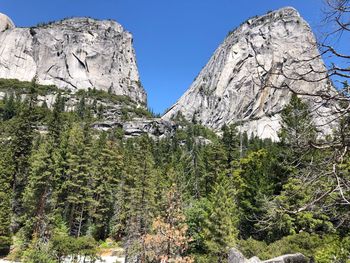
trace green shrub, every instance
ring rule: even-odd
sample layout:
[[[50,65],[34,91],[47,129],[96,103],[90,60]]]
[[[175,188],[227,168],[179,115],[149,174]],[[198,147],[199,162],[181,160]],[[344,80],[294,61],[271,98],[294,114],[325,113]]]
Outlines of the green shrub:
[[[322,238],[315,234],[310,234],[306,232],[304,232],[297,234],[288,236],[283,238],[268,245],[267,250],[259,255],[262,259],[266,259],[276,257],[285,254],[301,253],[309,258],[312,259],[317,248],[319,248],[322,243]]]
[[[261,255],[267,250],[267,245],[266,243],[262,241],[255,240],[252,238],[250,238],[246,240],[240,240],[238,244],[238,249],[248,258],[250,258],[254,256]]]
[[[56,86],[52,85],[41,85],[33,82],[25,81],[20,81],[16,79],[0,79],[0,90],[11,91],[17,93],[23,94],[29,92],[33,87],[38,95],[46,95],[54,92],[58,92],[59,90]]]
[[[62,235],[57,235],[52,238],[51,243],[51,250],[53,255],[61,262],[65,258],[69,256],[73,257],[80,256],[94,260],[98,258],[97,254],[98,250],[98,245],[96,241],[91,237],[83,237],[75,238],[70,236]]]
[[[102,90],[98,90],[94,89],[83,90],[83,89],[78,90],[75,94],[78,97],[87,97],[97,99],[103,101],[111,102],[120,104],[131,105],[135,104],[135,103],[130,97],[121,95],[118,95],[106,92]]]
[[[3,235],[5,236],[0,236],[0,256],[2,256],[7,255],[10,251],[10,247],[12,243],[12,238],[9,236]]]
[[[253,256],[257,256],[261,259],[265,260],[280,256],[280,255],[296,253],[301,253],[310,259],[312,259],[317,263],[322,263],[337,262],[346,263],[350,262],[350,239],[349,237],[342,239],[335,235],[330,235],[320,236],[316,234],[310,234],[306,232],[304,232],[297,234],[288,236],[283,238],[268,245],[264,242],[255,240],[251,238],[239,241],[239,250],[248,258]]]
[[[319,263],[323,263],[334,262],[349,263],[350,261],[350,238],[348,237],[340,240],[338,236],[326,236],[328,237],[324,238],[322,246],[321,246],[316,250],[315,255],[315,262]]]
[[[53,258],[49,252],[48,246],[45,244],[40,243],[37,239],[33,239],[33,240],[29,247],[25,250],[21,259],[22,262],[31,263],[57,263],[57,261]]]

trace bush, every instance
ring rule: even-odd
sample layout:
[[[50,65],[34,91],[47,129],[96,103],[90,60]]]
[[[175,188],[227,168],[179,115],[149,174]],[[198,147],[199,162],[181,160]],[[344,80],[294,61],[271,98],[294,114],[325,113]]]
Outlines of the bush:
[[[321,237],[315,234],[310,234],[306,232],[301,233],[285,237],[268,245],[267,250],[260,254],[262,259],[266,259],[275,257],[286,254],[299,253],[303,254],[309,258],[313,258],[316,250],[321,246],[323,241]]]
[[[246,240],[240,240],[238,243],[238,249],[248,258],[250,258],[254,256],[262,255],[267,249],[267,245],[266,243],[262,241],[255,240],[252,238],[250,238]]]
[[[327,236],[323,241],[323,245],[315,251],[315,260],[317,263],[340,262],[350,262],[350,238],[348,237],[343,239],[339,239],[339,237],[335,236]]]
[[[57,263],[57,261],[53,258],[49,252],[48,246],[45,244],[40,243],[37,239],[34,239],[30,245],[24,252],[22,258],[21,257],[22,262],[31,263]]]
[[[94,89],[85,90],[81,89],[74,94],[78,97],[87,97],[97,99],[101,101],[113,102],[114,103],[120,104],[131,105],[135,104],[135,102],[131,100],[131,98],[127,96],[119,95],[114,94],[106,92],[102,90],[98,90]]]
[[[0,236],[0,256],[2,256],[7,255],[10,251],[10,247],[12,243],[12,238],[8,236]]]
[[[96,241],[91,237],[82,237],[76,238],[68,236],[62,235],[57,235],[52,238],[51,243],[51,250],[54,256],[61,262],[64,258],[69,257],[74,258],[78,256],[92,260],[94,260],[98,258],[97,254],[98,250],[97,249],[98,245]]]
[[[48,253],[40,250],[32,249],[30,249],[25,251],[23,256],[22,258],[23,262],[30,263],[57,263],[57,261],[50,257]]]
[[[14,79],[0,79],[0,90],[10,91],[22,94],[27,93],[33,88],[38,95],[46,95],[54,92],[58,92],[59,90],[56,86],[52,85],[45,85],[35,84],[32,82],[25,81],[21,81]]]
[[[350,259],[350,239],[349,237],[342,239],[334,235],[329,235],[321,236],[314,234],[310,234],[305,232],[285,237],[268,245],[264,242],[255,240],[251,238],[239,241],[239,249],[245,256],[249,258],[257,255],[259,258],[264,260],[273,258],[281,255],[295,253],[301,253],[310,259],[313,259],[315,263],[346,262]]]

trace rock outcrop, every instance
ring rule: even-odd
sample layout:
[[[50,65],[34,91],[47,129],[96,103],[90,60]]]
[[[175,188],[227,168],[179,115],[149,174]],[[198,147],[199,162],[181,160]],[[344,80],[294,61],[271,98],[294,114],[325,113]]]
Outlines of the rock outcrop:
[[[333,126],[329,123],[333,107],[324,98],[336,93],[325,73],[326,69],[317,49],[315,38],[309,26],[294,8],[287,7],[247,21],[230,33],[219,47],[188,90],[166,113],[162,118],[168,120],[180,113],[189,121],[193,120],[217,131],[225,124],[237,123],[249,135],[253,134],[261,138],[270,138],[278,141],[278,131],[280,127],[280,112],[289,102],[292,93],[297,92],[303,100],[310,105],[315,124],[324,133],[330,133]]]
[[[234,248],[231,248],[228,255],[228,263],[308,263],[309,261],[307,257],[300,253],[290,254],[283,255],[272,259],[262,261],[257,257],[253,257],[249,259],[245,258],[243,254],[238,250]]]
[[[150,137],[159,139],[173,135],[177,127],[175,123],[171,121],[166,121],[159,118],[150,119],[140,118],[134,118],[133,120],[127,121],[105,121],[97,122],[93,124],[93,128],[100,130],[108,130],[114,128],[119,128],[123,129],[126,138],[135,137],[145,134],[148,134]]]
[[[114,94],[127,96],[141,105],[146,105],[146,94],[141,84],[136,63],[135,53],[132,44],[132,35],[116,22],[111,20],[100,21],[89,18],[73,18],[29,28],[15,28],[11,20],[4,15],[0,15],[0,78],[15,79],[26,81],[30,81],[35,78],[39,84],[54,85],[61,89],[70,90],[74,93],[77,90],[82,89],[86,90],[94,88],[98,90],[108,91]]]
[[[265,263],[308,263],[309,261],[305,256],[300,253],[295,253],[297,254],[290,254],[284,255],[279,257],[264,261],[261,262]]]
[[[11,19],[7,16],[1,13],[0,14],[0,32],[2,32],[6,30],[15,28],[15,26]]]
[[[228,262],[231,263],[247,263],[247,260],[241,252],[234,248],[231,248],[228,255]]]

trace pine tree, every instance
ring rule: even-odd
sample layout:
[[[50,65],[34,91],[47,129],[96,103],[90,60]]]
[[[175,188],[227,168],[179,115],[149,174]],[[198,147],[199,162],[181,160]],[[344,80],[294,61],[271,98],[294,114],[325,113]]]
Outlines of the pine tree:
[[[36,99],[35,88],[32,84],[30,92],[25,102],[21,104],[18,116],[15,121],[13,127],[13,131],[11,137],[11,144],[10,146],[12,154],[13,166],[14,167],[12,183],[13,193],[12,208],[15,215],[13,228],[17,229],[22,222],[20,222],[20,216],[23,212],[23,192],[27,183],[29,168],[29,158],[31,153],[34,135],[34,131],[37,121],[34,108],[36,104]]]
[[[271,199],[274,195],[278,193],[278,189],[283,182],[281,176],[285,173],[273,156],[264,149],[261,149],[250,153],[245,157],[240,160],[239,165],[234,171],[234,173],[239,190],[237,192],[237,198],[240,214],[240,223],[239,221],[240,237],[247,238],[253,236],[257,239],[259,237],[255,224],[259,218],[265,214],[265,201]]]
[[[226,170],[227,164],[227,156],[224,149],[222,144],[218,142],[214,142],[206,147],[204,150],[204,157],[205,171],[206,169],[204,180],[205,196],[208,196],[212,190],[213,187],[216,181],[221,173]]]
[[[155,211],[156,180],[155,179],[157,173],[154,168],[154,162],[151,147],[151,139],[145,136],[143,136],[136,141],[132,148],[128,150],[127,157],[125,161],[126,166],[122,185],[126,190],[126,194],[124,201],[128,204],[124,207],[128,209],[128,211],[124,211],[127,225],[126,231],[127,233],[126,239],[127,247],[127,257],[137,257],[141,262],[145,262],[145,243],[139,238],[146,234],[151,224]]]
[[[188,227],[185,221],[185,217],[182,211],[181,197],[175,185],[172,186],[167,194],[167,205],[164,216],[159,216],[153,221],[151,234],[147,234],[142,237],[144,241],[146,249],[146,254],[147,262],[167,262],[190,263],[194,261],[191,257],[186,256],[186,252],[188,248],[188,243],[191,241],[187,234]]]
[[[58,93],[56,97],[51,116],[49,120],[48,125],[49,136],[52,137],[54,142],[56,146],[58,146],[61,133],[61,132],[64,128],[62,113],[64,112],[65,104],[65,100],[61,95],[61,93]]]
[[[3,120],[5,121],[10,119],[16,115],[16,106],[15,102],[14,95],[12,92],[9,97],[5,96],[4,101],[4,107],[2,117]]]
[[[84,95],[80,100],[77,106],[76,105],[76,110],[75,110],[77,114],[80,119],[84,119],[86,117],[87,111],[86,100]]]
[[[333,189],[329,176],[322,176],[326,170],[330,168],[327,160],[330,153],[323,153],[311,145],[317,143],[316,130],[313,124],[310,110],[307,104],[300,99],[296,94],[293,94],[289,103],[281,113],[282,120],[281,123],[282,127],[279,135],[281,140],[279,144],[279,155],[285,159],[281,163],[285,174],[287,175],[286,179],[280,181],[281,185],[277,194],[272,200],[266,200],[265,211],[256,225],[265,230],[265,240],[274,241],[290,234],[294,234],[303,231],[313,232],[317,230],[324,232],[332,231],[332,225],[329,221],[329,214],[323,211],[323,203],[325,207],[330,206],[327,196]]]
[[[222,174],[220,180],[215,185],[212,193],[209,197],[210,206],[209,207],[208,217],[206,220],[206,226],[204,230],[205,239],[205,243],[208,253],[212,256],[216,258],[217,262],[225,262],[229,248],[233,247],[237,243],[238,231],[237,227],[238,219],[238,210],[236,206],[235,193],[231,180],[226,174]]]
[[[202,146],[194,143],[189,152],[184,152],[181,160],[183,164],[186,182],[184,182],[188,189],[187,190],[192,198],[198,199],[204,194],[205,190],[205,180],[206,174],[203,154],[204,152]]]
[[[65,179],[61,188],[61,199],[64,203],[64,216],[67,220],[71,235],[78,237],[81,236],[86,227],[88,211],[92,202],[92,166],[90,138],[85,134],[83,129],[77,124],[75,124],[70,131],[68,145],[67,144]]]
[[[11,208],[11,198],[12,194],[11,183],[11,177],[13,172],[12,170],[13,168],[10,160],[11,156],[8,150],[1,145],[0,152],[1,156],[0,161],[0,201],[1,199],[0,206],[0,256],[8,254],[10,250],[10,246],[12,243],[12,235],[10,227],[11,225],[11,217],[12,213]]]
[[[227,162],[227,168],[230,168],[231,166],[232,161],[239,159],[240,155],[240,140],[238,132],[236,126],[233,124],[229,126],[224,125],[222,129],[223,134],[222,138],[222,142],[226,152],[227,158],[226,156]]]
[[[310,142],[315,141],[316,137],[316,130],[313,124],[308,105],[304,102],[294,93],[291,98],[290,102],[282,111],[281,116],[282,120],[281,125],[282,127],[279,136],[282,142],[290,147],[292,147],[294,151],[304,151],[310,147]]]
[[[97,108],[97,117],[98,119],[102,119],[103,117],[104,111],[104,107],[102,103],[100,103]]]
[[[33,236],[44,242],[47,242],[50,236],[50,227],[52,214],[56,203],[53,196],[56,184],[56,176],[54,162],[55,162],[54,155],[54,144],[50,137],[41,142],[37,150],[32,155],[30,161],[30,169],[28,183],[25,189],[23,200],[24,201],[25,213],[27,219],[26,226],[26,231],[29,239]]]
[[[93,182],[92,186],[93,190],[93,203],[92,210],[90,213],[93,219],[94,229],[94,236],[99,240],[103,240],[108,237],[110,230],[110,223],[113,213],[114,205],[116,201],[116,192],[120,179],[122,167],[122,157],[120,149],[115,143],[106,140],[106,135],[104,132],[100,137],[94,150],[95,159],[93,173]]]

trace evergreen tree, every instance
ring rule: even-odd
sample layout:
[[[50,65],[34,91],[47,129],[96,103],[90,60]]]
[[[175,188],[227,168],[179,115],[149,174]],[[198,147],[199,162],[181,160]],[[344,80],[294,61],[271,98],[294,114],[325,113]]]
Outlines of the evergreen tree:
[[[145,244],[141,237],[146,234],[152,222],[155,212],[156,181],[155,179],[157,172],[155,171],[150,138],[143,136],[137,140],[137,144],[132,145],[134,148],[128,149],[127,158],[125,162],[126,166],[125,169],[123,187],[128,188],[126,192],[127,196],[125,201],[129,203],[129,208],[126,212],[127,232],[126,240],[127,246],[127,257],[135,257],[141,262],[145,262]],[[129,151],[133,149],[132,152]]]
[[[282,163],[285,172],[288,176],[285,180],[281,180],[281,189],[272,200],[268,200],[265,205],[266,211],[257,224],[260,228],[266,230],[266,234],[265,239],[271,242],[288,235],[298,233],[301,231],[313,232],[318,231],[325,233],[332,231],[333,227],[330,221],[329,214],[325,212],[330,204],[327,197],[332,190],[331,181],[328,176],[323,176],[324,172],[329,168],[329,164],[324,157],[328,155],[311,146],[313,143],[317,143],[316,136],[316,130],[312,122],[311,113],[308,105],[301,100],[297,95],[293,94],[289,104],[282,112],[282,126],[280,134],[279,153],[285,159]]]
[[[84,119],[86,117],[87,111],[86,100],[84,95],[80,100],[77,106],[76,105],[76,110],[75,110],[77,114],[80,119]]]
[[[235,192],[233,187],[231,178],[224,174],[222,174],[220,180],[216,183],[212,192],[209,197],[210,206],[209,207],[208,217],[206,220],[206,226],[204,230],[205,239],[205,243],[208,254],[215,258],[217,262],[225,262],[227,258],[229,248],[233,247],[237,243],[238,233],[237,225],[238,221],[238,212],[235,199]]]
[[[63,111],[64,113],[65,105],[65,100],[61,95],[61,93],[58,93],[56,97],[52,112],[51,117],[49,120],[48,125],[49,136],[52,137],[54,142],[56,146],[58,146],[61,133],[64,127],[62,115]]]
[[[216,143],[209,144],[204,150],[204,160],[206,173],[205,171],[204,181],[205,195],[206,197],[211,192],[214,185],[219,176],[222,172],[226,170],[227,164],[227,156],[222,144],[218,142],[214,142]]]
[[[233,124],[229,126],[224,125],[222,129],[222,134],[223,132],[222,138],[222,142],[226,152],[227,158],[226,156],[227,162],[227,168],[231,167],[231,165],[232,161],[237,160],[239,159],[240,155],[240,140],[238,132],[236,126]]]
[[[98,119],[102,119],[103,118],[104,108],[103,104],[101,102],[98,106],[97,111],[97,117]]]
[[[315,141],[316,137],[316,130],[313,124],[308,105],[304,102],[294,93],[291,98],[290,102],[282,111],[281,116],[282,120],[281,125],[282,127],[279,136],[282,142],[290,147],[295,151],[304,151],[310,147],[310,142]]]
[[[4,101],[4,106],[3,110],[2,119],[5,121],[10,119],[16,115],[16,106],[15,102],[14,95],[12,92],[9,97],[5,96]]]
[[[25,189],[23,201],[26,211],[26,233],[28,239],[34,236],[42,241],[47,242],[50,237],[50,225],[52,222],[52,213],[56,203],[53,196],[55,190],[56,180],[56,176],[54,162],[55,162],[54,155],[54,147],[53,142],[49,136],[48,138],[41,142],[37,150],[32,155],[30,161],[31,165],[29,174],[28,183]]]
[[[11,207],[11,199],[12,195],[11,182],[11,177],[13,172],[10,160],[11,156],[8,150],[1,144],[0,151],[1,156],[0,161],[0,201],[1,199],[0,206],[0,256],[6,255],[10,250],[10,246],[12,243],[12,235],[10,225],[11,227],[11,214],[12,216]]]
[[[186,182],[184,182],[187,187],[187,190],[191,197],[198,199],[204,194],[205,190],[205,167],[202,146],[193,143],[193,146],[191,146],[190,152],[183,152],[182,159],[181,161],[183,162]]]
[[[84,130],[80,126],[75,124],[70,131],[67,149],[67,154],[65,176],[66,177],[61,188],[61,194],[63,196],[64,216],[68,223],[70,234],[77,237],[81,236],[86,229],[87,219],[88,212],[91,206],[92,201],[92,169],[91,148],[90,139],[88,134],[84,134]]]
[[[23,212],[23,202],[22,198],[24,189],[27,183],[29,168],[30,164],[29,159],[31,153],[34,135],[34,130],[36,125],[37,119],[34,108],[36,104],[36,96],[34,87],[32,85],[30,92],[25,102],[21,104],[18,116],[16,119],[12,128],[13,130],[11,136],[11,144],[10,146],[12,154],[13,166],[13,178],[11,183],[13,190],[12,208],[15,214],[13,228],[18,229],[20,223],[20,216]]]
[[[94,236],[99,240],[103,240],[108,237],[110,230],[110,222],[113,215],[113,211],[116,200],[116,192],[120,179],[122,167],[122,158],[121,151],[115,143],[106,140],[106,134],[103,133],[97,143],[98,144],[94,151],[95,158],[93,174],[93,182],[92,186],[93,192],[93,201],[94,199],[92,210],[90,213],[93,220],[94,228]]]
[[[278,194],[279,185],[283,180],[282,176],[285,173],[273,156],[264,149],[262,149],[250,153],[239,161],[239,167],[234,172],[238,188],[237,195],[237,200],[240,212],[240,223],[239,221],[240,237],[247,238],[253,236],[256,238],[264,238],[264,236],[259,236],[259,233],[263,235],[266,234],[258,231],[258,230],[255,226],[259,218],[265,214],[265,202],[270,199],[276,194]]]

